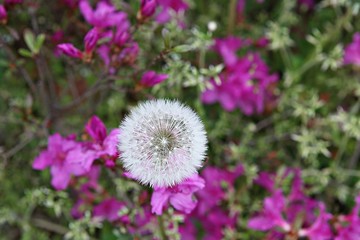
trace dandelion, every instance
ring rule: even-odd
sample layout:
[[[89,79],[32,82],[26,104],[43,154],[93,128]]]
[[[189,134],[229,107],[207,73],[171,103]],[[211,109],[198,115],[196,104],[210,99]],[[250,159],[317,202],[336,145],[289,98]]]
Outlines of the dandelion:
[[[136,179],[144,184],[149,184],[150,186],[163,187],[172,186],[179,183],[195,174],[200,167],[205,156],[207,140],[203,124],[197,115],[188,107],[176,101],[164,100],[154,100],[145,102],[133,109],[128,117],[126,117],[120,127],[121,136],[119,146],[120,156],[126,170]]]

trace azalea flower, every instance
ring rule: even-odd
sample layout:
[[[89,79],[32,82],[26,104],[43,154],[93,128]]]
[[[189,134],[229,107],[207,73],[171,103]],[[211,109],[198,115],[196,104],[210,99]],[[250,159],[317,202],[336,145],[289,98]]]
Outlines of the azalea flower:
[[[36,157],[32,165],[34,169],[38,170],[42,170],[50,166],[51,171],[52,179],[51,183],[55,189],[60,190],[65,189],[68,185],[70,181],[72,175],[80,176],[88,172],[90,169],[91,164],[88,163],[92,161],[92,157],[93,153],[90,151],[86,151],[81,143],[76,142],[72,137],[64,138],[59,134],[55,134],[50,136],[48,140],[48,148],[40,153],[39,157]]]
[[[360,66],[360,33],[358,32],[353,35],[353,42],[346,46],[344,50],[344,64],[354,64],[352,65]]]
[[[251,115],[255,113],[261,114],[265,109],[265,104],[274,101],[274,96],[271,90],[272,84],[276,83],[278,79],[277,74],[270,74],[267,66],[258,53],[249,53],[244,57],[237,60],[236,64],[230,59],[234,56],[228,52],[228,48],[224,47],[222,54],[231,60],[227,60],[228,65],[224,72],[220,74],[219,81],[212,80],[210,81],[211,87],[204,91],[200,99],[205,103],[209,104],[219,102],[224,109],[228,111],[232,111],[236,108],[240,108],[245,115]]]
[[[84,39],[85,51],[83,52],[70,43],[66,43],[58,44],[57,47],[59,51],[73,58],[83,59],[84,57],[87,58],[91,58],[92,53],[96,46],[99,39],[100,39],[100,35],[98,31],[94,28],[93,27],[86,35]],[[89,59],[84,59],[87,60]]]
[[[171,187],[155,187],[151,200],[152,212],[158,214],[156,215],[161,215],[163,211],[164,206],[169,202],[176,209],[187,214],[189,214],[196,206],[197,201],[193,199],[193,193],[205,187],[205,181],[196,174],[176,185]]]
[[[239,164],[235,169],[231,171],[214,167],[207,167],[202,171],[201,175],[205,180],[207,184],[204,189],[200,190],[197,194],[199,201],[197,212],[200,215],[205,215],[209,212],[213,211],[213,207],[218,206],[222,200],[224,200],[226,196],[226,193],[229,189],[234,188],[234,182],[239,176],[243,174],[244,170],[243,166]],[[228,189],[224,188],[224,184],[227,184]]]
[[[306,229],[300,229],[299,232],[299,236],[302,237],[308,237],[309,240],[326,240],[331,239],[333,234],[332,233],[331,229],[328,223],[328,220],[331,219],[331,214],[326,213],[324,203],[320,203],[319,206],[319,215],[315,222],[308,228]]]
[[[115,166],[115,162],[118,156],[117,146],[118,142],[118,136],[120,133],[119,129],[113,129],[107,136],[107,131],[104,124],[97,116],[93,116],[88,122],[85,127],[86,131],[93,140],[88,147],[91,149],[93,154],[92,159],[93,161],[99,158],[104,158],[106,166],[111,167]]]
[[[161,9],[160,13],[156,16],[156,21],[161,24],[165,24],[171,20],[172,15],[176,14],[178,16],[183,14],[189,7],[187,3],[185,1],[181,0],[175,0],[177,1],[171,0],[157,0],[158,4],[161,8]],[[178,25],[183,28],[185,25],[183,21],[178,20]]]
[[[119,222],[128,223],[130,218],[126,215],[121,216],[120,213],[126,206],[125,204],[112,197],[105,200],[104,200],[99,204],[94,207],[93,212],[93,217],[98,218],[102,220],[106,220],[110,222],[121,221]]]
[[[141,18],[147,18],[152,16],[155,12],[157,5],[157,1],[155,0],[141,0],[140,10]]]
[[[237,37],[231,36],[228,37],[223,39],[215,39],[215,43],[213,47],[213,48],[217,53],[221,55],[223,59],[225,64],[228,66],[233,66],[238,61],[238,57],[237,56],[236,51],[240,49],[245,43],[244,41]]]
[[[282,229],[287,233],[291,228],[290,224],[283,218],[282,213],[285,208],[285,199],[280,190],[278,190],[270,197],[265,198],[264,203],[264,207],[262,211],[256,216],[251,218],[248,223],[249,228],[262,231],[266,231],[276,227],[280,227]]]
[[[116,26],[121,23],[127,19],[127,15],[124,12],[116,11],[115,7],[103,1],[98,2],[98,3],[95,10],[93,10],[88,0],[83,0],[79,3],[79,7],[82,14],[86,21],[93,26],[97,28],[104,28],[112,26]]]
[[[154,86],[162,82],[168,78],[169,77],[165,74],[158,74],[154,71],[148,71],[144,73],[140,82],[143,86],[150,87]]]
[[[334,240],[355,240],[360,239],[360,219],[359,215],[360,205],[360,195],[358,195],[355,200],[355,205],[353,209],[350,214],[346,215],[340,215],[339,218],[339,223],[336,225],[337,235]]]
[[[5,5],[0,4],[0,23],[5,24],[6,24],[7,20],[7,12],[4,6]]]
[[[196,173],[198,168],[200,167],[205,156],[207,139],[203,124],[197,115],[188,107],[176,101],[164,100],[155,100],[145,102],[134,108],[121,124],[120,129],[121,133],[121,137],[119,145],[120,158],[123,163],[126,170],[136,179],[142,183],[157,187],[164,187],[173,186],[181,182]]]

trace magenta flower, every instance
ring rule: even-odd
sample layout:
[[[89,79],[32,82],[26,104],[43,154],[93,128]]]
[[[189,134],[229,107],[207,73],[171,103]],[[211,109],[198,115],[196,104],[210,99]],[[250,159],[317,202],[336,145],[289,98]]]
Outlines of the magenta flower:
[[[4,6],[5,5],[0,4],[0,23],[5,24],[6,24],[7,20],[7,12]]]
[[[62,53],[71,57],[74,58],[82,59],[83,55],[81,51],[74,46],[73,44],[69,43],[62,43],[57,45],[57,49]]]
[[[72,175],[78,176],[82,175],[86,173],[90,170],[90,165],[92,152],[85,150],[81,144],[77,142],[70,138],[63,138],[58,134],[51,135],[48,140],[48,148],[40,153],[40,155],[34,160],[33,164],[33,168],[37,170],[42,170],[50,166],[51,170],[52,179],[51,183],[54,188],[58,190],[62,190],[66,188],[70,181]]]
[[[302,7],[306,8],[306,10],[309,10],[314,8],[315,6],[315,1],[313,0],[298,0],[298,5],[300,5]]]
[[[147,18],[152,16],[155,12],[157,5],[157,4],[156,0],[141,0],[140,12],[142,17]]]
[[[318,217],[314,223],[308,228],[299,230],[299,236],[302,237],[308,237],[309,240],[327,240],[332,238],[332,232],[327,220],[331,219],[331,214],[326,213],[325,209],[325,205],[321,202],[319,205],[319,213]]]
[[[91,53],[95,48],[100,37],[100,35],[97,29],[95,28],[93,28],[86,34],[84,40],[85,48],[85,52],[87,53]]]
[[[24,0],[5,0],[4,3],[4,4],[9,5],[21,4],[23,1]]]
[[[119,221],[123,223],[127,223],[130,221],[128,216],[126,215],[120,216],[120,211],[126,207],[126,205],[122,202],[121,202],[114,198],[108,198],[93,208],[93,217],[99,218],[102,220],[106,220],[110,222],[112,222]]]
[[[344,60],[343,58],[344,64],[352,64],[358,66],[360,66],[360,33],[358,32],[353,35],[353,42],[346,46],[344,52]]]
[[[117,25],[122,23],[122,21],[126,20],[127,16],[125,13],[116,11],[115,7],[103,1],[98,2],[98,3],[95,10],[93,10],[88,0],[82,0],[79,5],[80,10],[86,21],[93,26],[99,28],[105,28],[111,26],[117,26]]]
[[[165,24],[171,20],[171,12],[175,13],[179,15],[183,14],[189,7],[187,3],[182,0],[175,0],[177,1],[171,0],[157,0],[158,4],[158,5],[162,7],[161,11],[156,17],[156,21],[161,24]],[[178,24],[181,28],[185,26],[183,22],[178,20]]]
[[[155,187],[151,199],[152,212],[158,214],[156,215],[161,215],[163,211],[164,205],[166,207],[168,200],[172,206],[176,209],[187,214],[189,214],[196,206],[197,201],[193,199],[193,193],[205,187],[205,181],[196,174],[181,183],[175,186],[171,187]]]
[[[215,240],[224,239],[224,231],[223,231],[225,227],[234,229],[236,222],[237,217],[235,213],[235,215],[231,215],[228,213],[222,210],[222,209],[218,207],[210,211],[205,215],[201,216],[199,219],[202,223],[205,230],[206,234],[204,237],[204,240]]]
[[[120,62],[127,65],[133,65],[135,62],[137,58],[139,51],[139,47],[137,43],[136,42],[132,42],[127,45],[130,45],[122,50],[117,59]]]
[[[221,55],[223,59],[226,66],[232,66],[237,63],[238,58],[236,52],[241,47],[242,47],[244,43],[240,38],[232,36],[222,39],[216,39],[213,48],[217,53]]]
[[[245,0],[238,0],[237,3],[236,7],[236,11],[238,15],[242,16],[244,13],[246,2]]]
[[[92,53],[96,46],[98,41],[100,38],[100,34],[96,28],[93,28],[86,34],[84,39],[85,51],[83,52],[81,51],[72,44],[70,43],[66,43],[58,44],[57,46],[57,50],[58,50],[64,54],[69,56],[73,58],[83,59],[86,61],[90,60],[91,58]]]
[[[337,235],[334,240],[355,240],[360,239],[360,219],[359,215],[360,205],[360,195],[359,195],[355,198],[356,203],[353,209],[349,215],[343,215],[339,216],[339,223],[337,227],[336,225]]]
[[[290,224],[283,218],[282,213],[285,208],[285,198],[280,190],[274,192],[274,194],[270,197],[265,198],[264,203],[264,207],[262,211],[256,216],[251,218],[248,223],[249,228],[262,231],[266,231],[276,227],[283,229],[287,233],[291,228]]]
[[[140,82],[143,86],[150,87],[154,86],[162,82],[168,78],[168,75],[164,74],[158,74],[154,71],[148,71],[144,73]]]
[[[100,185],[98,184],[98,180],[100,173],[100,167],[96,166],[92,166],[89,172],[82,176],[87,178],[87,182],[86,182],[80,186],[79,190],[77,190],[78,199],[76,203],[74,205],[71,210],[71,214],[73,218],[77,219],[83,217],[84,213],[87,209],[92,209],[93,203],[98,195],[102,193],[102,189]]]
[[[197,192],[197,194],[199,201],[197,209],[197,214],[204,215],[208,212],[213,210],[213,207],[218,206],[222,200],[224,200],[226,196],[226,192],[233,188],[234,183],[237,178],[242,175],[244,171],[243,167],[239,164],[233,171],[225,170],[219,168],[213,167],[207,167],[202,171],[201,176],[206,180],[206,186],[201,190]],[[226,184],[228,188],[226,191],[222,185]]]
[[[131,38],[130,29],[130,23],[126,20],[127,21],[123,21],[122,24],[118,25],[116,29],[115,33],[113,37],[112,43],[119,47],[123,47]]]
[[[107,131],[105,126],[101,120],[97,116],[93,116],[86,125],[85,130],[90,136],[93,140],[88,148],[92,149],[92,161],[102,157],[105,161],[106,166],[111,167],[115,166],[115,162],[118,156],[117,145],[118,143],[119,129],[113,129],[107,136]]]
[[[255,113],[261,114],[265,109],[265,105],[275,101],[271,86],[278,80],[277,74],[270,75],[268,67],[258,53],[250,53],[245,56],[246,57],[240,58],[234,66],[231,59],[231,63],[219,77],[221,82],[210,81],[212,87],[203,92],[201,99],[203,102],[209,104],[219,102],[224,109],[228,111],[233,111],[236,107],[240,108],[245,115],[251,115]],[[228,53],[223,56],[230,56]]]
[[[275,176],[276,175],[265,172],[260,172],[258,176],[254,181],[254,183],[259,185],[263,187],[270,192],[276,191],[275,190]]]

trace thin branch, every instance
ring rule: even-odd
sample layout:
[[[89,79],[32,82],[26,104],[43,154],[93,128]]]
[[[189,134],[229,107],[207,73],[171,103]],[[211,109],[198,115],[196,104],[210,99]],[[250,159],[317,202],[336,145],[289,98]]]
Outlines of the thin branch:
[[[357,143],[356,149],[355,150],[351,158],[350,159],[349,164],[349,168],[351,169],[355,168],[360,158],[360,139]]]
[[[27,144],[31,142],[34,137],[34,136],[32,133],[31,135],[27,137],[27,138],[16,145],[8,151],[3,154],[3,156],[6,160],[7,159],[11,157],[23,149]]]
[[[30,88],[30,90],[32,94],[34,97],[37,96],[37,88],[35,84],[27,71],[23,68],[19,66],[16,62],[17,62],[17,58],[10,47],[3,41],[1,37],[0,38],[0,47],[2,47],[5,49],[6,53],[9,58],[11,62],[13,62],[18,72],[24,79]]]
[[[32,218],[31,221],[32,222],[34,226],[50,231],[61,235],[65,235],[69,230],[65,227],[61,225],[51,222],[50,221],[39,218]]]

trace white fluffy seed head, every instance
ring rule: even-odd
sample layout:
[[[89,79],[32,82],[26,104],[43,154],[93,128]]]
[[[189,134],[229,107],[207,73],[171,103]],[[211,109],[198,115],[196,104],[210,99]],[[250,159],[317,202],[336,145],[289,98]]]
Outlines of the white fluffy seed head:
[[[188,107],[176,101],[166,100],[153,100],[145,102],[134,108],[121,124],[120,127],[119,144],[120,158],[124,165],[125,169],[131,173],[133,177],[137,179],[142,183],[162,187],[175,185],[194,174],[201,166],[207,150],[207,139],[203,124],[197,114]]]

